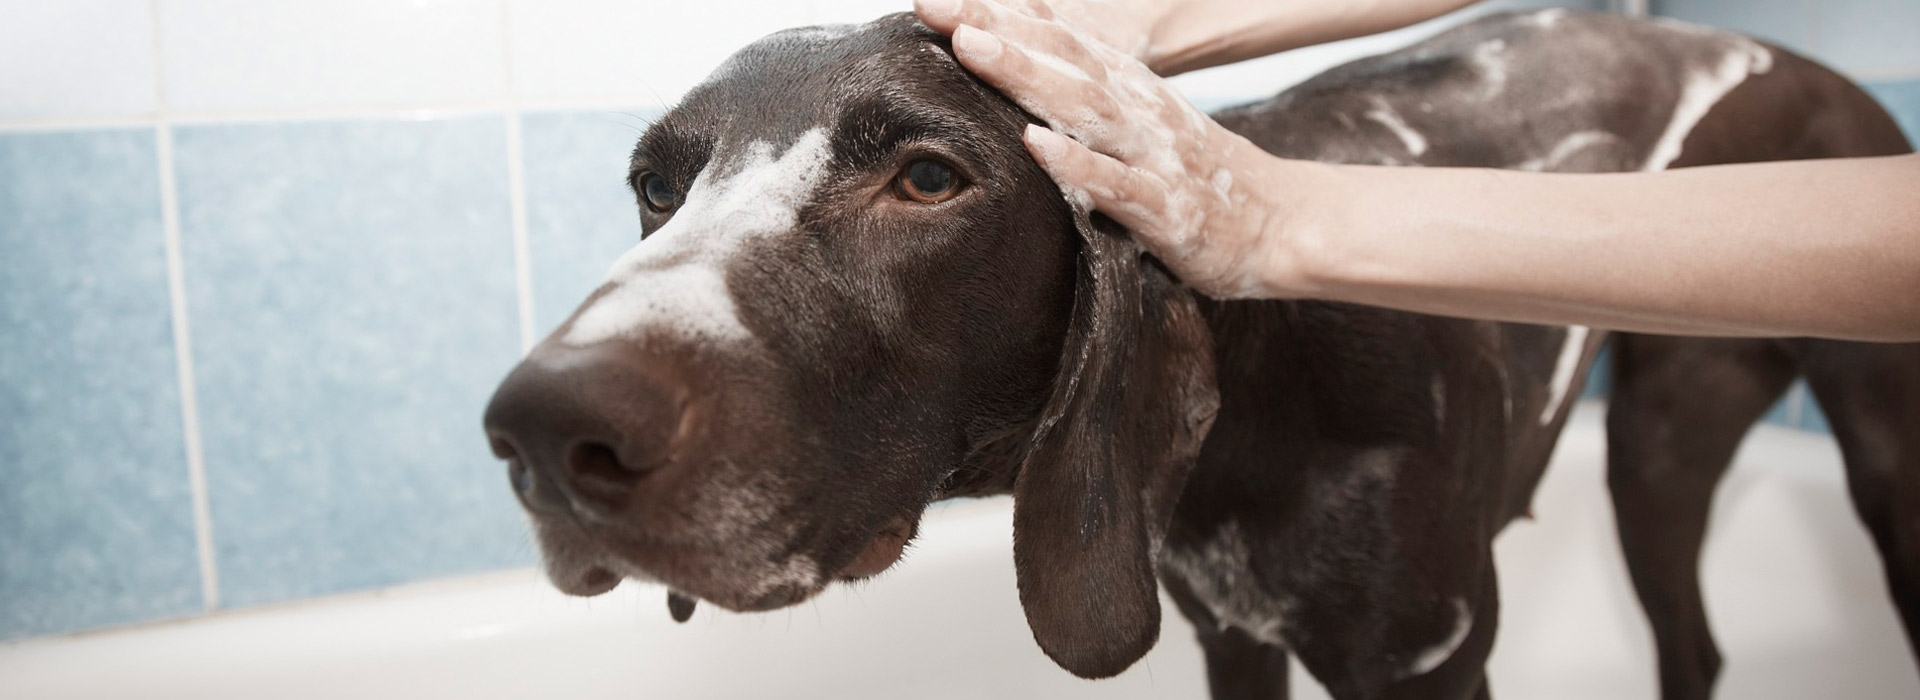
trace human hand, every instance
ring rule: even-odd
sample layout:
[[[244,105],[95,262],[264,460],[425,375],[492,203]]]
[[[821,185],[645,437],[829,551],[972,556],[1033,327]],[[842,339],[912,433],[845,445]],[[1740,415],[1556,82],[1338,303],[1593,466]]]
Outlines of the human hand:
[[[1025,139],[1028,149],[1066,193],[1119,222],[1189,285],[1216,298],[1298,296],[1311,290],[1285,231],[1298,219],[1273,199],[1298,182],[1279,161],[1207,117],[1135,57],[1061,19],[1038,0],[1012,0],[1012,7],[985,0],[916,0],[921,21],[953,37],[956,56],[963,65],[1052,127],[1029,126]]]

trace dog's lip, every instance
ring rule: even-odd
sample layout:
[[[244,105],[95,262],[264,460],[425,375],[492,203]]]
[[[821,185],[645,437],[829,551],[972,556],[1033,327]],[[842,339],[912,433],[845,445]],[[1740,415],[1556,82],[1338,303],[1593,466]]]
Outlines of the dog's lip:
[[[569,595],[581,597],[593,597],[609,592],[619,585],[625,577],[606,568],[598,566],[590,566],[583,569],[576,575],[563,578],[554,578],[552,582],[556,588]]]
[[[898,519],[886,526],[869,541],[848,565],[841,569],[837,577],[843,581],[856,581],[874,576],[885,571],[902,558],[906,545],[912,537],[914,528],[906,519]]]

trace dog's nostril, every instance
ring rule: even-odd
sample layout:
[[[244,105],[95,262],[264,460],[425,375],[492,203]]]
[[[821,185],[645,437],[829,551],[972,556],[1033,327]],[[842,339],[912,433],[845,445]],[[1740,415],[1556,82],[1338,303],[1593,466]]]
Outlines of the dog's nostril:
[[[588,441],[575,444],[569,451],[566,458],[569,470],[578,477],[594,477],[616,482],[628,481],[639,475],[640,470],[630,467],[621,460],[613,448],[601,443]]]
[[[489,444],[492,451],[496,458],[507,460],[511,460],[518,456],[518,452],[514,447],[510,441],[503,437],[496,435],[489,435]]]
[[[520,459],[511,459],[508,464],[510,481],[513,487],[517,492],[526,493],[532,488],[532,478],[525,464]]]

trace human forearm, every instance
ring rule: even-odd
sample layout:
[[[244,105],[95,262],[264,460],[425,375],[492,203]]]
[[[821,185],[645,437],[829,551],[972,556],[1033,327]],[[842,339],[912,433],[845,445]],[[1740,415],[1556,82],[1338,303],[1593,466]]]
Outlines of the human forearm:
[[[1158,74],[1169,75],[1250,59],[1300,47],[1376,33],[1411,25],[1472,4],[1475,0],[1119,0],[1132,5],[1139,16],[1149,18],[1146,49],[1138,55]]]
[[[1310,295],[1440,314],[1552,323],[1581,323],[1616,329],[1686,334],[1805,335],[1874,340],[1920,340],[1920,156],[1708,167],[1652,174],[1564,175],[1464,169],[1325,168],[1315,202],[1294,199],[1324,215],[1300,217],[1297,230],[1268,236],[1301,264],[1274,267],[1283,275],[1266,279],[1272,296]],[[1284,169],[1298,165],[1276,160],[1269,166]]]
[[[940,31],[950,32],[960,23],[993,28],[1000,23],[992,18],[1007,10],[1061,22],[1139,60],[1163,76],[1245,60],[1300,47],[1395,29],[1439,16],[1473,3],[1477,0],[1000,0],[996,5],[973,0],[915,0],[921,18]]]

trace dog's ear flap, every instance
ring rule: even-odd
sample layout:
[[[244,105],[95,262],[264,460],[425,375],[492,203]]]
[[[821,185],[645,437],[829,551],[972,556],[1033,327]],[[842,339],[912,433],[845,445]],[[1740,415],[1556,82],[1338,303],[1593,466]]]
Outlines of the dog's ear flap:
[[[1021,600],[1036,641],[1050,658],[1074,675],[1094,679],[1119,674],[1146,653],[1157,642],[1160,614],[1153,560],[1166,526],[1218,406],[1211,339],[1192,294],[1151,263],[1111,220],[1073,205],[1080,240],[1079,266],[1071,324],[1064,344],[1060,371],[1031,447],[1015,482],[1015,559]]]

